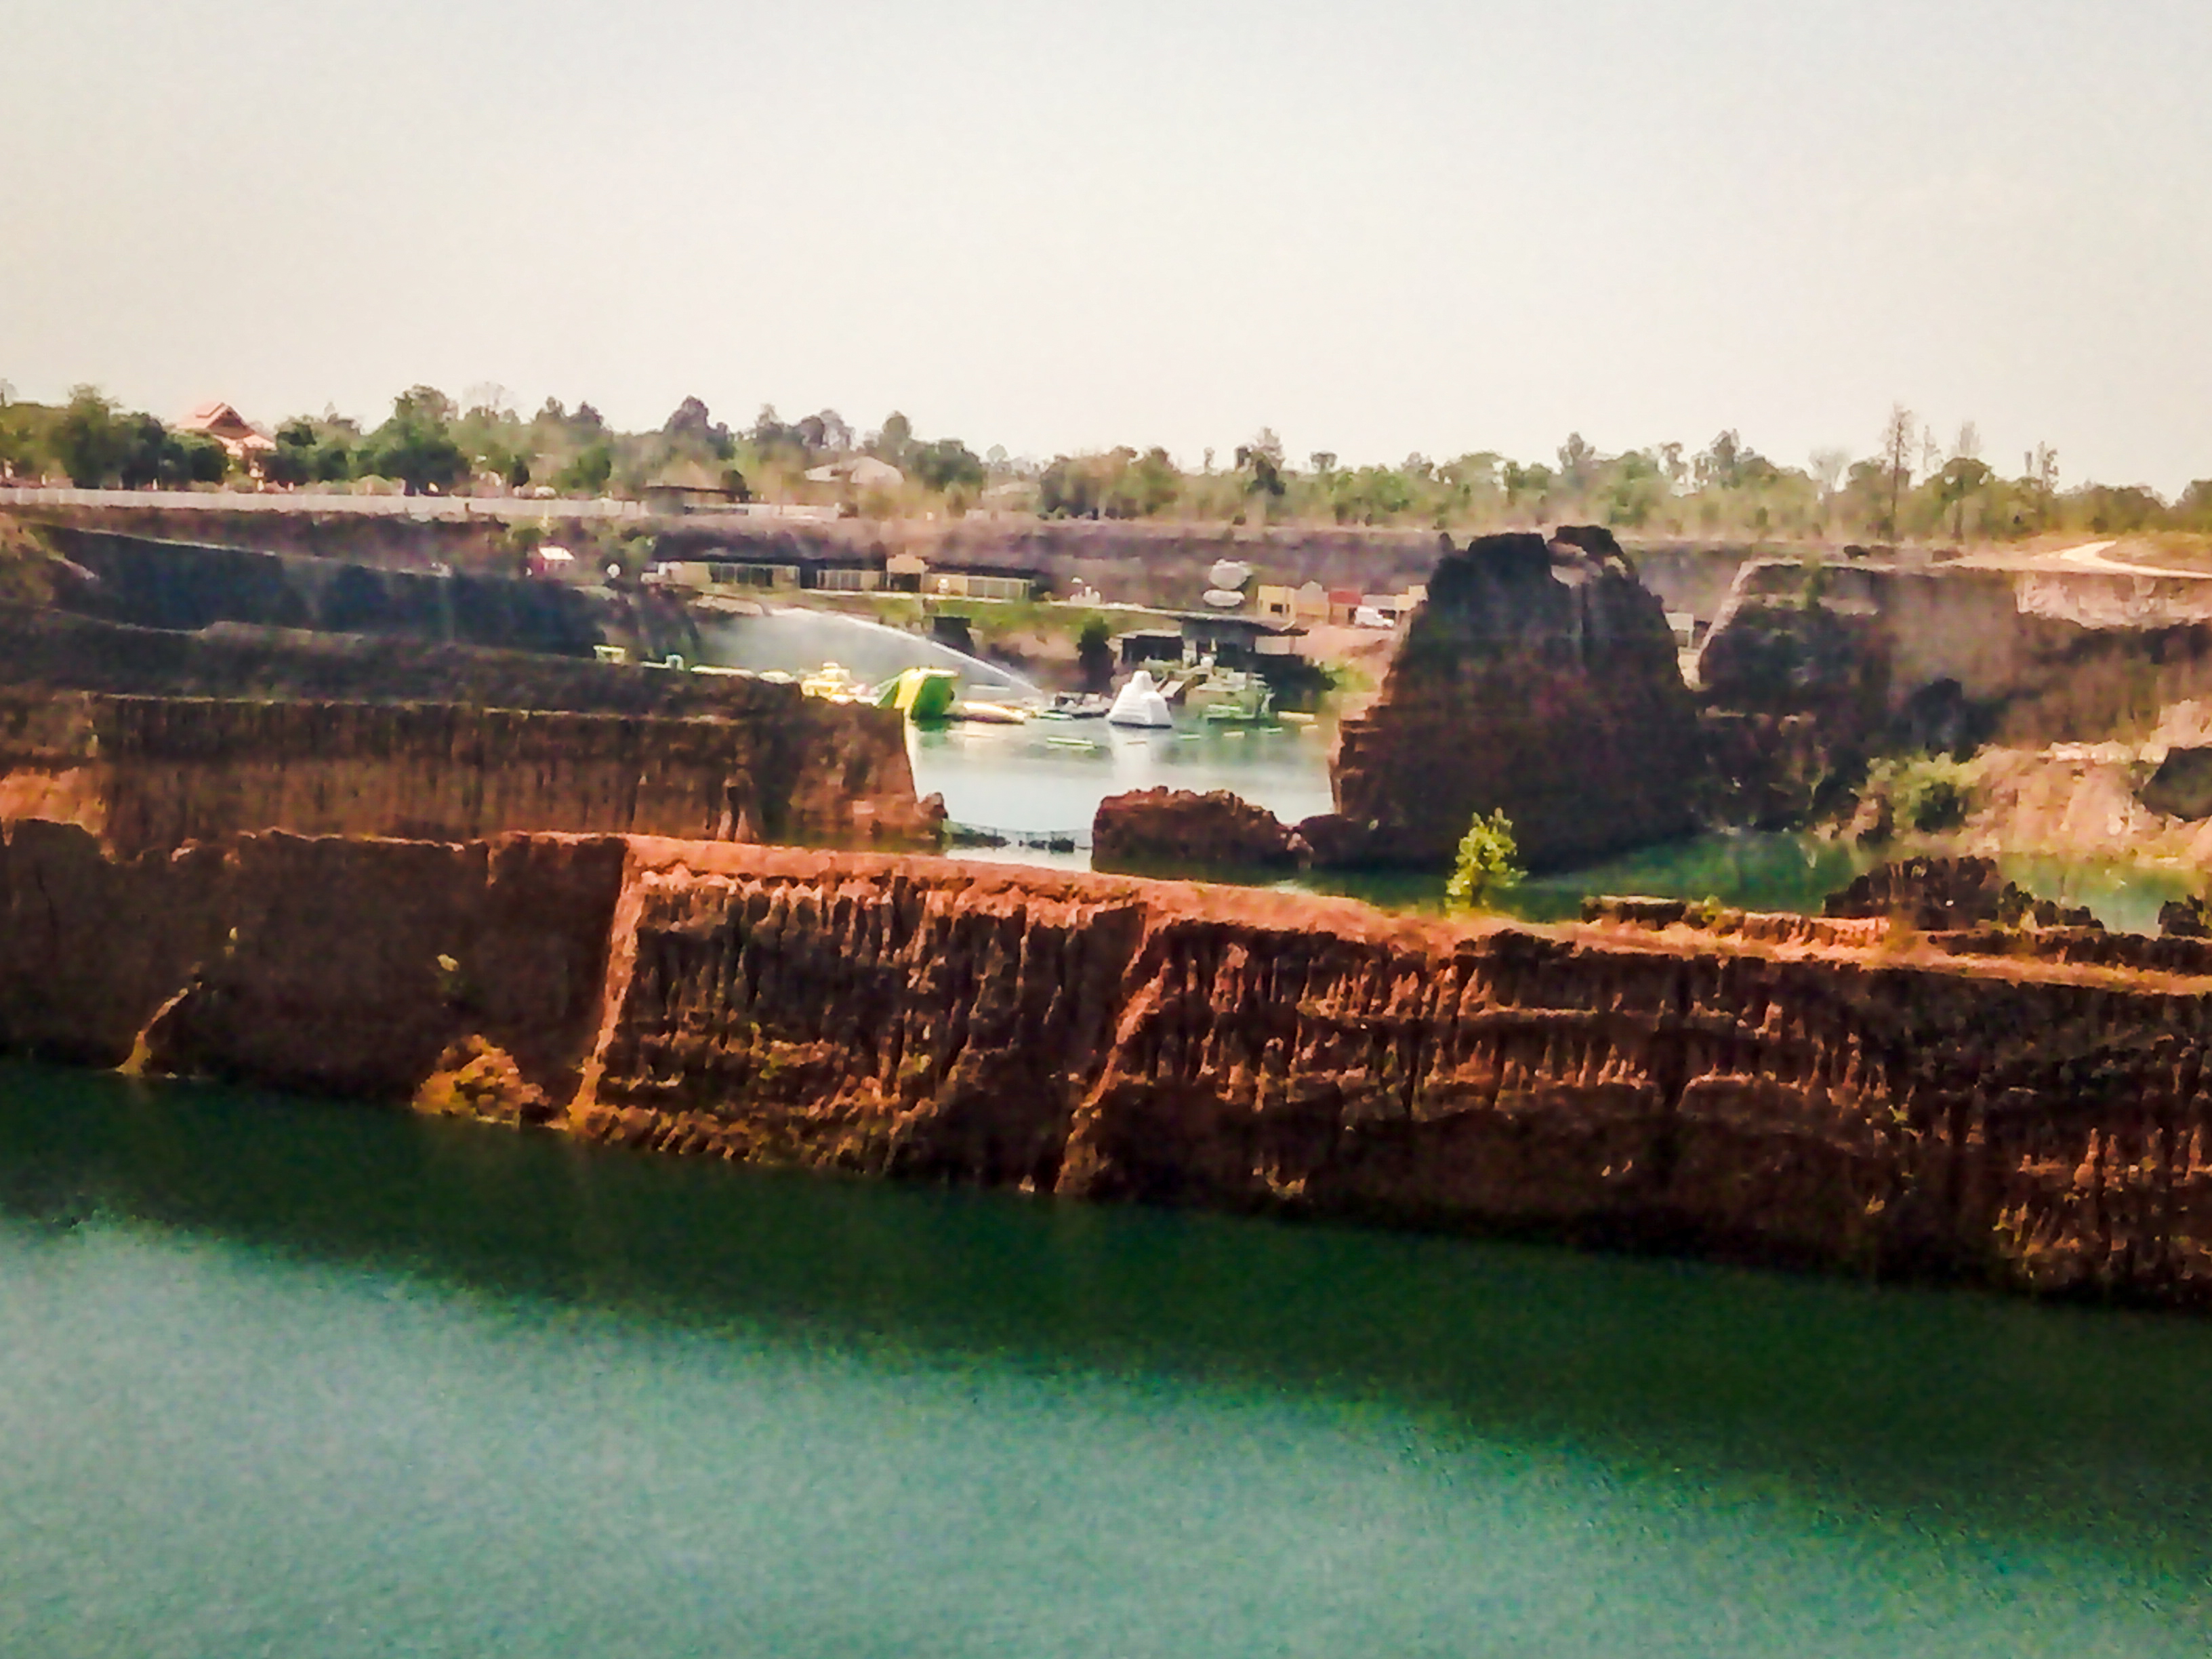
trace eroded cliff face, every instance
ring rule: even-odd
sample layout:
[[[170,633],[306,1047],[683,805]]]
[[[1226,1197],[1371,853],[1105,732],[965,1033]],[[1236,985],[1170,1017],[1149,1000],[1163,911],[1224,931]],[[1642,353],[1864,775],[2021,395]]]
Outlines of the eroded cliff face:
[[[694,839],[933,845],[937,809],[915,800],[902,731],[895,715],[791,697],[741,719],[676,719],[465,707],[452,703],[398,704],[118,696],[76,692],[0,691],[0,813],[81,823],[123,852],[172,848],[234,832],[277,828],[305,834],[374,834],[463,842],[517,830],[660,834]]]
[[[1717,779],[1714,808],[1726,820],[1778,827],[1848,811],[1871,757],[1935,751],[1980,756],[1975,811],[1963,843],[1978,850],[2042,851],[2081,855],[2185,856],[2208,827],[2136,793],[2172,744],[2199,741],[2212,681],[2212,586],[2202,578],[1954,565],[1913,568],[1883,561],[1813,568],[1790,559],[1746,564],[1698,659],[1697,675]]]
[[[1339,813],[1350,829],[1350,846],[1338,855],[1364,862],[1437,867],[1447,865],[1474,816],[1502,809],[1510,819],[1522,861],[1533,868],[1566,866],[1687,831],[1705,762],[1693,708],[1663,611],[1602,530],[1575,530],[1548,542],[1535,535],[1486,536],[1440,561],[1430,580],[1427,601],[1412,618],[1378,700],[1366,715],[1345,721],[1333,775]]]
[[[115,859],[81,830],[17,823],[0,852],[0,1042],[88,1060],[385,1097],[668,1151],[1011,1185],[1076,1197],[1128,1196],[1514,1231],[2202,1304],[2212,1301],[2212,1147],[2204,952],[2172,954],[2167,972],[2039,959],[2034,939],[1920,945],[1875,921],[1733,927],[1725,936],[1626,908],[1613,926],[1551,930],[1407,921],[1344,901],[916,859],[617,838],[512,837],[483,847],[245,836],[168,855]]]

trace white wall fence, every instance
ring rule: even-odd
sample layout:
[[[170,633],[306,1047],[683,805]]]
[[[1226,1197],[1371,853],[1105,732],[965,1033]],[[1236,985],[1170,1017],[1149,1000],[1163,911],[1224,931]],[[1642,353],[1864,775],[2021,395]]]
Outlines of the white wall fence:
[[[732,518],[828,522],[840,516],[835,507],[769,502],[729,503],[686,515],[658,514],[644,502],[602,497],[587,500],[293,492],[204,491],[91,489],[61,487],[0,486],[0,505],[83,507],[146,510],[350,514],[465,522],[471,520],[632,520],[665,516],[696,516],[719,520]]]
[[[647,517],[647,508],[641,502],[605,498],[580,500],[288,492],[91,489],[60,487],[0,487],[0,505],[40,505],[161,510],[355,514],[431,520],[631,519]]]

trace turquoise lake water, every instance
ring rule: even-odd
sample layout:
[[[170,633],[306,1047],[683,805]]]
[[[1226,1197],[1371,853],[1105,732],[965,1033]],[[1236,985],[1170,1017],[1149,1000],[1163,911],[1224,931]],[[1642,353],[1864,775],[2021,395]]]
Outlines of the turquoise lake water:
[[[941,793],[954,822],[1030,835],[1063,834],[1085,844],[1099,801],[1108,795],[1162,786],[1199,792],[1227,788],[1291,823],[1333,809],[1328,763],[1333,734],[1327,726],[1244,731],[1188,722],[1178,732],[1128,731],[1090,721],[1005,726],[957,725],[909,732],[908,747],[920,792]],[[1532,922],[1573,919],[1586,895],[1628,893],[1719,901],[1742,908],[1818,913],[1824,897],[1897,848],[1863,849],[1807,835],[1727,831],[1641,849],[1590,867],[1533,878],[1503,895],[1498,908]],[[2155,933],[2160,906],[2202,886],[2193,872],[2028,857],[2001,859],[2004,876],[2039,896],[2089,907],[2109,928]],[[1395,908],[1440,909],[1445,876],[1391,872],[1316,872],[1291,884],[1350,895]],[[1088,867],[1088,855],[1016,845],[988,856],[1074,868]]]
[[[1493,1244],[730,1170],[331,1103],[9,1066],[0,1087],[0,1653],[63,1658],[333,1656],[2203,1656],[2212,1626],[2212,1323]]]

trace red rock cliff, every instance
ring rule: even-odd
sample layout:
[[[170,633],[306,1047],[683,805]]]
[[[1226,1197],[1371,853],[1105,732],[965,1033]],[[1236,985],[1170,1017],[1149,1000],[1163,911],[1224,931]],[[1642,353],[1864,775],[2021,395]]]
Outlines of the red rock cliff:
[[[115,859],[81,830],[25,823],[0,847],[0,1042],[82,1059],[429,1102],[665,1150],[1017,1185],[1070,1195],[1164,1198],[1605,1239],[2203,1304],[2212,1300],[2212,1104],[2206,1093],[2209,977],[1900,948],[1877,922],[1700,934],[1626,927],[1547,930],[1406,921],[1342,901],[854,854],[606,838],[510,837],[485,847],[246,836],[167,855]]]
[[[1485,537],[1438,562],[1425,601],[1410,622],[1378,701],[1365,716],[1345,721],[1333,778],[1336,799],[1352,844],[1335,856],[1360,862],[1445,866],[1474,815],[1502,809],[1510,818],[1523,862],[1538,868],[1588,862],[1622,848],[1687,833],[1704,763],[1694,703],[1680,672],[1674,638],[1657,599],[1643,587],[1606,532],[1580,529],[1550,542],[1528,534]]]
[[[168,848],[234,832],[278,829],[308,834],[377,834],[461,842],[517,830],[657,834],[704,840],[767,839],[918,845],[934,842],[936,811],[916,800],[899,717],[885,711],[837,707],[788,694],[759,708],[710,720],[470,707],[457,704],[291,702],[0,690],[0,814],[81,823],[123,851]]]

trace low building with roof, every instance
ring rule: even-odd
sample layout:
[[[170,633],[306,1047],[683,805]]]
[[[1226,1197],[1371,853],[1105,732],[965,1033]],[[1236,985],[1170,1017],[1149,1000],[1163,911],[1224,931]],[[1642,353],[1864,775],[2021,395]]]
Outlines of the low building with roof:
[[[1161,662],[1192,664],[1207,658],[1224,668],[1250,669],[1263,667],[1269,659],[1285,660],[1300,655],[1297,641],[1307,634],[1304,627],[1247,613],[1183,611],[1166,613],[1177,625],[1174,632],[1158,629],[1135,629],[1117,636],[1115,642],[1119,659],[1125,667]]]
[[[198,405],[174,425],[174,430],[206,436],[221,444],[233,461],[258,472],[259,461],[276,449],[275,441],[253,426],[228,401],[212,400]]]

